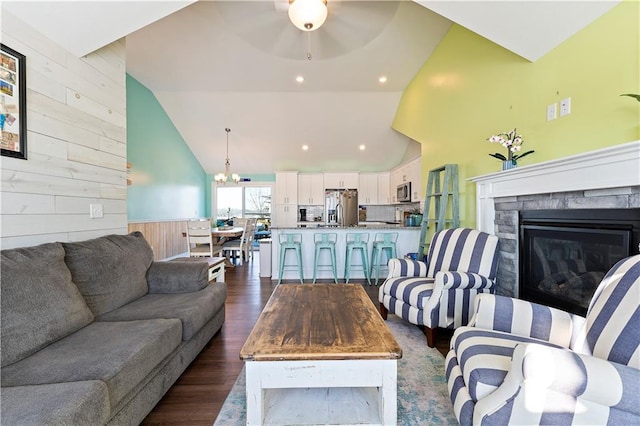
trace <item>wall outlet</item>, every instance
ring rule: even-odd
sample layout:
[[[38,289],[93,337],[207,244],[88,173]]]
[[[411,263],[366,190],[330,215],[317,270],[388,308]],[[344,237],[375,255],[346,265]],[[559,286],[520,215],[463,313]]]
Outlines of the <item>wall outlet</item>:
[[[103,205],[101,204],[90,204],[90,218],[103,218],[104,214],[103,209]]]
[[[549,121],[553,120],[557,118],[557,103],[553,103],[553,104],[547,106],[547,121]]]
[[[571,99],[569,96],[568,98],[562,99],[560,102],[560,116],[565,116],[571,113]]]

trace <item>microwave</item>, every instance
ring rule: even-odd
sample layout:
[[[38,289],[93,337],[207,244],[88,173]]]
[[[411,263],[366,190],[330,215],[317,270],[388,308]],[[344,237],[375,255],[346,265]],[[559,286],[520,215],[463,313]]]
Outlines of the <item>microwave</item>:
[[[397,186],[397,201],[400,202],[411,202],[411,184],[412,183],[408,182]]]

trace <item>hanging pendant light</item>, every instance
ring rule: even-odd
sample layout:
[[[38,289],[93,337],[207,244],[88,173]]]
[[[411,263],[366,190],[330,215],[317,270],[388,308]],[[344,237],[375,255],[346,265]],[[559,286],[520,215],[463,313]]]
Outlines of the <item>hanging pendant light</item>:
[[[214,176],[214,180],[219,184],[225,184],[230,178],[233,183],[239,183],[241,177],[237,174],[231,174],[230,170],[229,149],[229,132],[232,130],[229,128],[225,128],[226,135],[226,152],[225,169],[225,173],[219,173]]]
[[[314,31],[321,27],[325,21],[328,13],[326,0],[289,0],[290,6],[289,4],[288,14],[291,21],[296,27],[303,31]]]

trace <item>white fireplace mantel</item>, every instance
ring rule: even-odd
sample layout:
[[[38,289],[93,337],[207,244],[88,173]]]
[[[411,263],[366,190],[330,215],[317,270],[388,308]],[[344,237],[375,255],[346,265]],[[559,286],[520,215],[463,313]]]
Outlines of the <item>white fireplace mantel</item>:
[[[562,158],[499,172],[475,177],[467,179],[476,183],[476,191],[477,229],[494,234],[494,221],[495,215],[494,198],[533,194],[538,194],[623,187],[640,185],[640,140],[627,143]]]

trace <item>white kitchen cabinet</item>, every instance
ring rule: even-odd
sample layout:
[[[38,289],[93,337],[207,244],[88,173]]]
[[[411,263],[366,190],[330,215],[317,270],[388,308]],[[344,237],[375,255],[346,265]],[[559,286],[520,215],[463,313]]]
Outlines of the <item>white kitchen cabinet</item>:
[[[298,172],[276,172],[275,199],[275,204],[298,204]]]
[[[325,188],[330,189],[358,189],[359,181],[359,174],[354,172],[353,173],[349,172],[350,173],[324,173],[324,184]]]
[[[298,205],[324,205],[325,200],[324,197],[325,192],[324,181],[324,177],[322,173],[300,173],[298,176]]]
[[[298,209],[297,205],[285,204],[280,204],[275,206],[274,213],[275,213],[272,218],[272,226],[281,228],[290,227],[296,228],[298,220]]]
[[[275,199],[275,204],[273,210],[272,220],[273,226],[284,227],[291,226],[295,227],[297,222],[298,210],[298,172],[276,172]]]
[[[378,195],[378,173],[359,173],[358,198],[358,203],[361,204],[371,205],[374,204],[379,204]]]
[[[387,172],[377,173],[377,180],[378,204],[385,205],[391,203],[392,195],[390,183],[390,173]],[[395,186],[394,188],[393,188],[395,193]]]
[[[402,178],[402,173],[399,166],[390,172],[390,188],[391,204],[398,203],[396,190],[399,185],[403,183]]]
[[[424,201],[425,196],[424,192],[425,188],[422,178],[421,167],[422,163],[421,158],[418,158],[408,163],[409,171],[408,171],[411,183],[411,202],[419,202]]]

